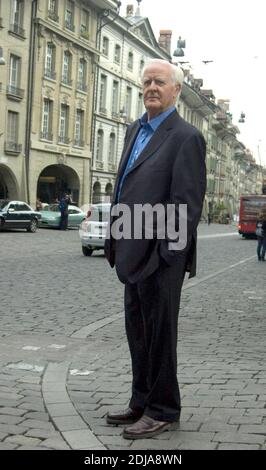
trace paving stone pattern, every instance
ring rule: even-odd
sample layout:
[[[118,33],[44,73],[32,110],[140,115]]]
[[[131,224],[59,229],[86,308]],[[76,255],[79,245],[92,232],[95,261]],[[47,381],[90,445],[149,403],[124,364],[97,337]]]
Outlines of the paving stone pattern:
[[[135,441],[123,440],[121,427],[107,425],[105,419],[107,411],[126,407],[130,396],[131,380],[130,360],[124,331],[123,304],[123,288],[100,252],[87,259],[82,256],[77,230],[62,232],[50,230],[40,230],[35,234],[20,232],[0,233],[1,254],[0,353],[0,449],[85,449],[89,450],[106,449],[166,449],[213,449],[258,450],[266,448],[265,384],[266,380],[265,347],[266,337],[265,314],[265,281],[266,263],[258,263],[255,258],[256,240],[243,240],[236,235],[229,235],[236,230],[233,226],[200,225],[200,235],[229,234],[223,237],[199,239],[198,281],[213,273],[211,278],[190,287],[189,281],[185,281],[179,320],[178,371],[182,400],[182,415],[179,429],[152,438]],[[252,258],[232,269],[228,267],[248,258]],[[214,274],[221,269],[227,270],[218,276]]]

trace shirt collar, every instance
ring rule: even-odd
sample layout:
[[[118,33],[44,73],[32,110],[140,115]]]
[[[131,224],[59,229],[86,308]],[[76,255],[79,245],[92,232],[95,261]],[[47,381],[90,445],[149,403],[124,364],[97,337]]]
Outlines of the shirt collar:
[[[150,126],[154,132],[165,119],[175,110],[175,106],[172,106],[158,116],[152,119],[148,122],[147,119],[147,112],[145,112],[139,120],[141,126]]]

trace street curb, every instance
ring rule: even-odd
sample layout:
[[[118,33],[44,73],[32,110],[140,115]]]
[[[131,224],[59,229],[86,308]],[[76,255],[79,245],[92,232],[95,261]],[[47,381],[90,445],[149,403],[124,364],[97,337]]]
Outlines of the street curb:
[[[53,423],[62,435],[64,439],[72,450],[106,450],[106,448],[88,428],[88,426],[80,416],[76,410],[70,399],[66,388],[67,378],[70,362],[65,362],[57,364],[51,362],[46,369],[42,383],[42,392],[45,406]]]

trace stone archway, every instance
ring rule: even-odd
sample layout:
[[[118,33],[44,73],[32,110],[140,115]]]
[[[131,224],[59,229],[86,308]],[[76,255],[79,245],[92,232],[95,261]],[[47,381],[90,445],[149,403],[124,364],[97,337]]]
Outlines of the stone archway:
[[[75,170],[65,165],[58,165],[50,165],[43,169],[39,176],[37,186],[37,192],[36,197],[40,198],[43,203],[51,203],[61,198],[64,193],[70,194],[74,203],[79,205],[80,182],[79,177]]]
[[[113,192],[113,185],[111,183],[107,183],[105,189],[105,199],[109,201],[107,202],[110,202],[112,198]]]
[[[93,186],[92,202],[93,204],[100,203],[101,201],[101,195],[102,197],[101,190],[101,185],[99,181],[96,181]]]
[[[7,166],[0,164],[0,199],[4,199],[17,200],[19,199],[19,195],[18,184],[15,176],[13,173]]]

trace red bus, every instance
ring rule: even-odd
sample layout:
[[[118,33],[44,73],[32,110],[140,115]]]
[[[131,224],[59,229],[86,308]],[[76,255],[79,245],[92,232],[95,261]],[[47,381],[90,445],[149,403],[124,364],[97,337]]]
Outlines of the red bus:
[[[238,230],[243,237],[247,236],[251,236],[255,235],[256,226],[256,222],[258,218],[259,213],[262,211],[266,211],[266,195],[246,195],[240,197],[240,204]]]

